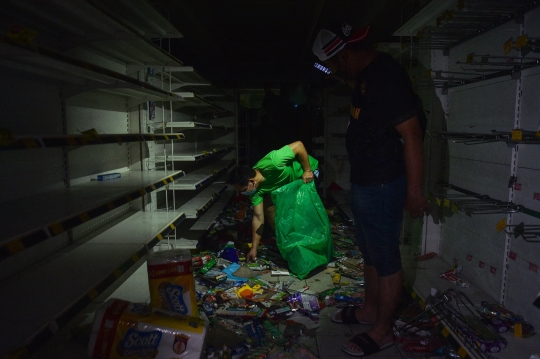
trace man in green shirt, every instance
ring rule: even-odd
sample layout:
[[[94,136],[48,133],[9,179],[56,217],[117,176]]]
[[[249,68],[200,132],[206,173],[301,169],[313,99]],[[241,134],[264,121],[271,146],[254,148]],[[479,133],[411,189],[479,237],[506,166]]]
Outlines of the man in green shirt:
[[[265,219],[265,213],[273,229],[274,226],[275,207],[271,199],[270,193],[274,190],[299,179],[303,179],[304,183],[312,182],[318,173],[318,161],[309,155],[301,141],[297,141],[278,149],[270,152],[255,164],[253,168],[246,166],[239,166],[231,171],[227,183],[234,186],[235,190],[250,197],[254,210],[252,224],[252,247],[246,258],[247,262],[256,259],[258,246],[264,229]]]

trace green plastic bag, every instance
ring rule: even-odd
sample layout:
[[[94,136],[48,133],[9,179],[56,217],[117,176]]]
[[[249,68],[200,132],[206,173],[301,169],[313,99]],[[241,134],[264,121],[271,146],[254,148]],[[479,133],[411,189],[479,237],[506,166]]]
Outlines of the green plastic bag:
[[[303,180],[298,180],[274,190],[271,194],[273,202],[276,206],[275,219],[276,243],[283,258],[288,262],[290,271],[301,279],[305,278],[312,270],[320,266],[328,264],[334,255],[334,248],[331,236],[330,224],[326,210],[316,190],[314,181],[304,185]]]

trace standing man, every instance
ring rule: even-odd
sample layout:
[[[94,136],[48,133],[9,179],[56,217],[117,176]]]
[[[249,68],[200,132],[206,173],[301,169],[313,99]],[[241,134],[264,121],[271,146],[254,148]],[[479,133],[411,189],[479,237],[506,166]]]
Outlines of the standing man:
[[[399,302],[403,281],[403,275],[399,243],[404,208],[416,219],[432,209],[422,193],[423,169],[423,134],[418,120],[417,103],[408,74],[390,55],[377,51],[368,39],[370,28],[353,29],[348,23],[340,22],[319,31],[313,46],[313,52],[325,66],[332,70],[332,75],[352,88],[349,123],[346,138],[346,146],[351,166],[350,173],[352,205],[355,223],[355,239],[364,256],[366,292],[365,305],[361,310],[350,307],[331,316],[334,322],[373,324],[369,331],[358,335],[342,346],[342,350],[353,356],[365,356],[375,353],[392,345],[394,340],[392,326],[393,316]]]
[[[252,222],[252,247],[245,261],[256,260],[258,246],[264,230],[265,220],[265,213],[272,228],[274,228],[275,207],[269,194],[274,190],[301,178],[304,183],[310,183],[318,174],[318,161],[309,155],[301,141],[296,141],[277,150],[272,151],[257,162],[253,168],[246,166],[238,166],[231,171],[227,183],[234,186],[235,190],[250,197],[254,210]]]

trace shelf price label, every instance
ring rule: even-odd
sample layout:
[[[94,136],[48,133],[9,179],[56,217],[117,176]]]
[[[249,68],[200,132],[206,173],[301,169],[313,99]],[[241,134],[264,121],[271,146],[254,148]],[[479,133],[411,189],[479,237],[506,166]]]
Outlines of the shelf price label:
[[[451,203],[449,199],[444,199],[444,207],[450,208]]]
[[[507,224],[506,218],[502,218],[496,225],[496,228],[497,232],[501,232],[502,230],[506,228]]]
[[[458,352],[458,355],[462,358],[464,358],[468,353],[466,349],[464,347],[460,346],[460,347],[457,352]]]
[[[515,45],[516,49],[520,49],[528,44],[528,36],[525,34],[516,39],[516,43]]]
[[[512,141],[522,141],[523,139],[523,131],[520,129],[514,129],[513,131],[512,129],[511,137]]]
[[[504,54],[508,54],[513,48],[513,40],[511,37],[510,39],[506,41],[503,45]]]

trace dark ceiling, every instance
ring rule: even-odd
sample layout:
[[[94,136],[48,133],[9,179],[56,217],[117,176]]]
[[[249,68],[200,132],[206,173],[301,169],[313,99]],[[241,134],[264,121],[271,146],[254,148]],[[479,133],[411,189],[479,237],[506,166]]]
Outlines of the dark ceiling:
[[[410,12],[411,4],[422,2],[409,0],[240,0],[149,0],[183,35],[183,39],[170,39],[171,53],[188,66],[192,66],[202,75],[216,85],[222,87],[261,87],[281,82],[303,82],[315,80],[320,73],[312,67],[316,59],[310,50],[314,39],[321,26],[343,18],[354,26],[372,25],[372,33],[376,41],[397,41],[390,34],[400,26],[404,13]],[[169,40],[164,40],[163,47],[167,49]]]

